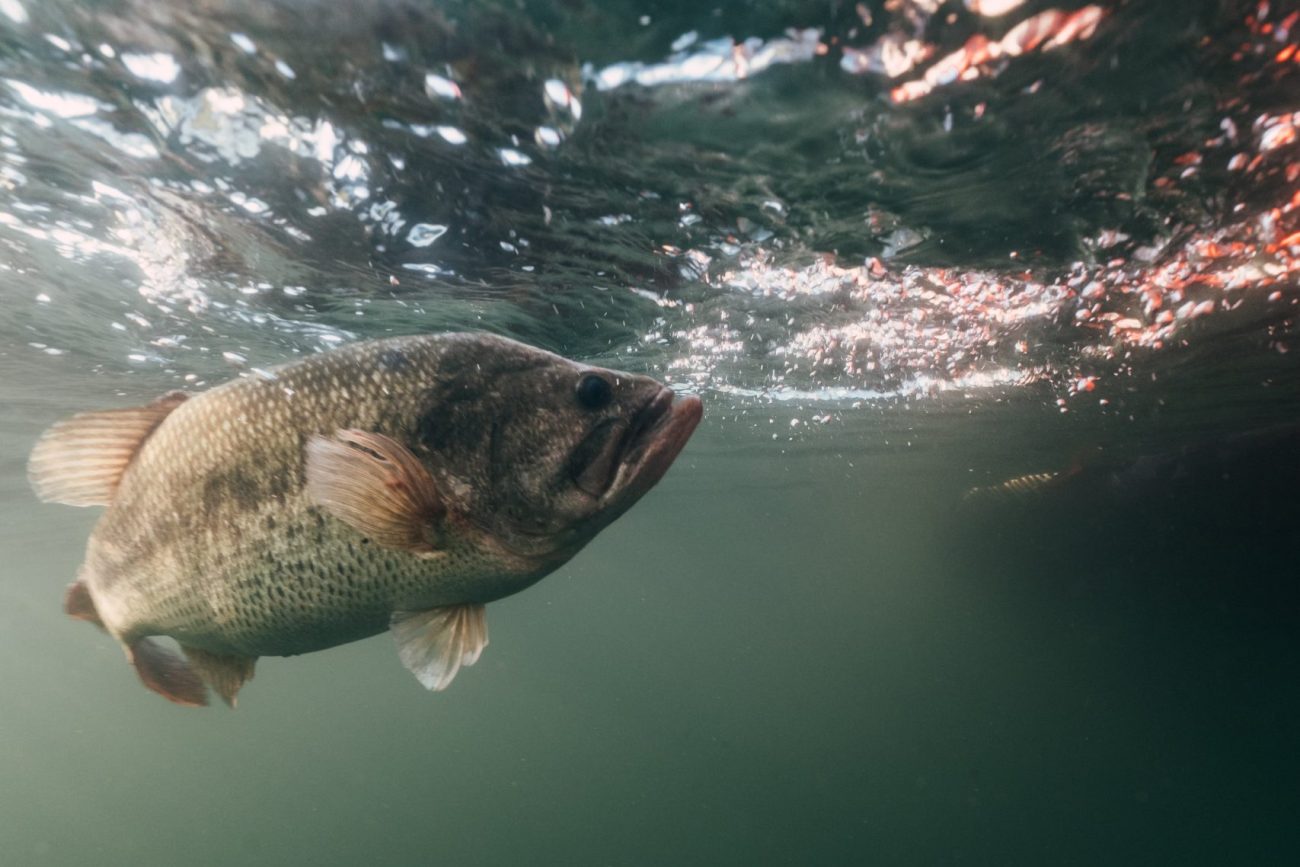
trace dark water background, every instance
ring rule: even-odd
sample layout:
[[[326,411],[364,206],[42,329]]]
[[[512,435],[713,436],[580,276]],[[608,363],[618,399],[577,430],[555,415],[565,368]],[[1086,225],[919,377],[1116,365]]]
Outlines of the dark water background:
[[[0,2],[0,684],[0,864],[1292,864],[1300,854],[1300,559],[1300,368],[1300,146],[1300,31],[1294,3],[1172,2],[1024,4],[993,18],[976,3],[276,2]],[[357,338],[465,328],[495,330],[580,358],[651,373],[705,398],[706,419],[676,467],[652,494],[568,565],[530,591],[491,606],[492,647],[446,694],[424,694],[382,637],[293,660],[264,660],[238,711],[183,711],[142,690],[111,641],[58,611],[94,514],[36,504],[25,483],[25,454],[43,426],[78,409],[139,403],[176,386],[196,388]]]

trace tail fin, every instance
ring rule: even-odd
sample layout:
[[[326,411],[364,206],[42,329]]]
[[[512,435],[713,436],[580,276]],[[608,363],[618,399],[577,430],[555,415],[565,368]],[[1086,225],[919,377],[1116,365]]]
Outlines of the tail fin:
[[[207,705],[207,688],[203,680],[183,658],[173,653],[161,644],[149,638],[141,638],[128,647],[128,656],[145,686],[172,701],[185,706],[200,707]],[[86,582],[79,578],[67,587],[64,598],[64,610],[71,618],[87,621],[105,629]],[[234,706],[234,696],[242,682],[252,676],[252,660],[248,660],[237,681],[230,683],[219,681],[217,687],[228,704]]]
[[[69,616],[75,619],[86,621],[103,628],[104,626],[87,586],[83,580],[79,579],[68,586],[64,596],[64,612]]]

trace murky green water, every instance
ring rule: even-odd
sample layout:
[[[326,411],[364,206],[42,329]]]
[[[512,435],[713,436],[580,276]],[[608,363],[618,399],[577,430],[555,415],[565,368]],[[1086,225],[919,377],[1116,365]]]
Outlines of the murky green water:
[[[1299,853],[1300,510],[1299,153],[1300,25],[1294,3],[1021,4],[994,18],[974,3],[560,3],[42,3],[0,0],[0,816],[0,864],[1292,864]],[[38,505],[25,483],[25,455],[44,426],[79,409],[138,404],[174,387],[198,388],[357,338],[452,329],[489,329],[600,363],[649,372],[705,399],[706,419],[666,480],[570,563],[529,591],[491,606],[492,646],[445,694],[423,692],[384,636],[300,658],[263,660],[237,711],[179,709],[144,690],[109,638],[61,615],[60,594],[77,569],[95,511]]]

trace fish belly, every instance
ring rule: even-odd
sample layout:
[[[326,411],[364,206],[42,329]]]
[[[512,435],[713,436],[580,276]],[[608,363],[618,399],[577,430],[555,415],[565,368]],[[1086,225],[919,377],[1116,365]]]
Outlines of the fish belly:
[[[183,546],[151,545],[143,541],[132,547],[141,555],[117,560],[101,556],[87,572],[88,585],[109,631],[128,644],[133,637],[167,634],[184,644],[218,653],[254,656],[302,654],[363,638],[385,630],[395,609],[420,609],[460,601],[459,597],[473,592],[472,584],[447,573],[440,564],[380,547],[316,509],[276,510],[267,508],[195,534]],[[158,537],[169,536],[166,520]]]

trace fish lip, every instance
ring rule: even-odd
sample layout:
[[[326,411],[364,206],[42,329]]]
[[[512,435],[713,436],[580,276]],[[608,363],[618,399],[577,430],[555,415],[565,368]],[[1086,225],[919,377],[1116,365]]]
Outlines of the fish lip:
[[[700,398],[694,395],[677,396],[669,387],[661,387],[633,418],[624,449],[608,494],[610,498],[626,499],[628,506],[660,480],[682,450],[702,418],[703,408]]]
[[[559,537],[551,533],[532,534],[516,531],[510,540],[498,539],[496,543],[517,556],[527,559],[544,572],[555,568],[570,557],[595,534],[625,512],[662,478],[686,444],[702,417],[703,407],[700,398],[694,395],[678,396],[669,388],[661,387],[632,417],[620,443],[610,480],[602,494],[591,498],[592,507],[588,517]]]
[[[661,387],[642,407],[632,418],[626,438],[624,462],[639,448],[643,447],[656,426],[663,420],[665,414],[670,412],[676,395],[670,388]]]

